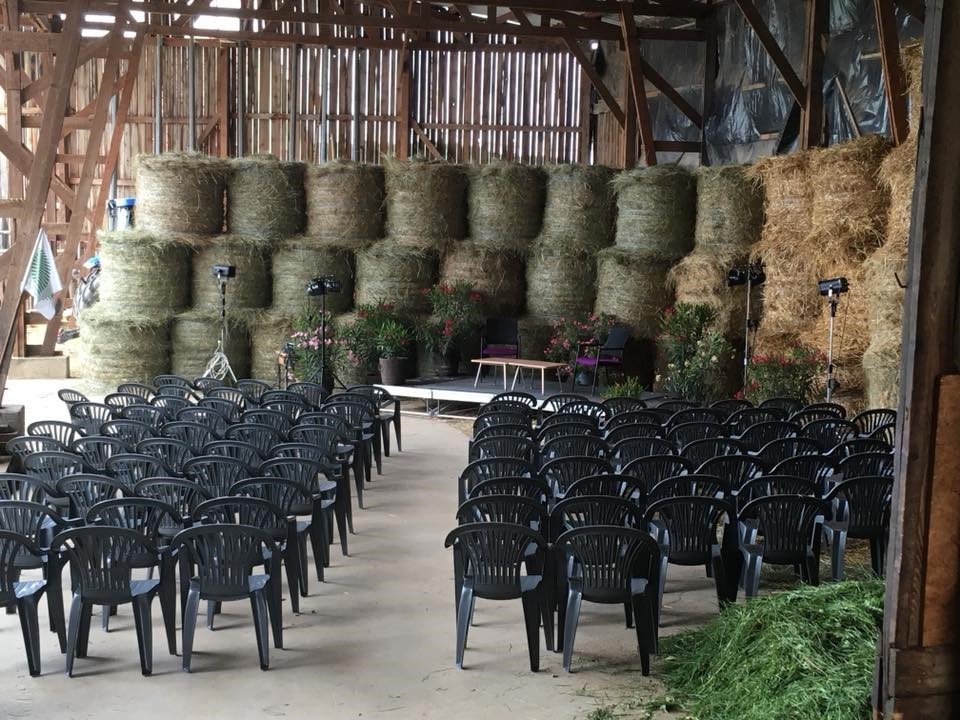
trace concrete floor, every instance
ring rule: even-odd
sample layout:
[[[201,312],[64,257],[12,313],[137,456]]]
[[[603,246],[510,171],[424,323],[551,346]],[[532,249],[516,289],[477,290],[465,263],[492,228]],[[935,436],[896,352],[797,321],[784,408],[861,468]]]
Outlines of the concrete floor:
[[[461,428],[442,421],[404,417],[404,452],[390,457],[366,493],[367,510],[355,512],[356,535],[350,538],[351,557],[343,558],[336,545],[324,585],[311,578],[311,595],[301,600],[302,615],[284,614],[285,650],[271,650],[271,670],[259,671],[248,603],[225,604],[214,632],[198,626],[192,675],[181,672],[178,659],[167,654],[158,607],[154,607],[154,676],[140,676],[132,613],[123,607],[106,635],[94,621],[88,659],[77,660],[74,679],[66,678],[54,635],[45,632],[41,642],[43,676],[31,679],[27,672],[17,617],[0,614],[0,676],[5,679],[0,697],[0,717],[75,719],[208,717],[213,718],[307,717],[502,718],[512,715],[530,720],[584,718],[594,709],[629,698],[653,698],[664,692],[657,679],[641,677],[633,632],[624,628],[621,608],[584,604],[572,675],[561,672],[560,656],[541,649],[541,672],[529,673],[520,603],[478,602],[463,672],[454,667],[454,636],[452,560],[442,541],[453,525],[456,506],[455,478],[465,463],[467,438]],[[670,568],[661,635],[710,620],[717,613],[713,586],[700,569]],[[66,415],[54,393],[65,381],[10,381],[5,403],[27,403],[27,421]]]

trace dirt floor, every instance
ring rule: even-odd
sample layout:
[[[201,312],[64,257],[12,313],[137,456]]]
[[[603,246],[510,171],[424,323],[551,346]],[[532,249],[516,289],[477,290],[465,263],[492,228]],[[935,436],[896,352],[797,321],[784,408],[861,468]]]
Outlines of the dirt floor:
[[[350,537],[351,557],[343,557],[337,545],[323,585],[311,577],[310,596],[301,600],[301,615],[284,615],[285,650],[271,650],[271,670],[259,671],[248,603],[225,604],[214,632],[198,626],[192,675],[181,672],[179,660],[166,653],[158,605],[154,607],[154,676],[140,676],[132,612],[124,606],[105,634],[94,621],[88,658],[76,661],[74,679],[67,678],[54,635],[45,632],[41,642],[43,676],[29,678],[17,617],[0,614],[0,676],[6,680],[0,698],[0,718],[161,718],[368,717],[560,720],[612,716],[598,710],[622,702],[616,717],[669,717],[646,706],[665,692],[658,680],[640,676],[633,631],[624,628],[622,608],[584,604],[572,674],[561,672],[560,656],[541,649],[541,671],[529,672],[520,602],[478,602],[463,671],[455,669],[452,560],[442,541],[454,524],[456,502],[455,478],[465,463],[467,440],[461,427],[438,420],[404,417],[404,452],[388,458],[366,493],[367,510],[355,512],[356,535]],[[717,612],[713,585],[702,569],[670,568],[661,635],[710,620]],[[27,404],[27,421],[66,417],[55,391],[70,381],[12,381],[4,402]]]

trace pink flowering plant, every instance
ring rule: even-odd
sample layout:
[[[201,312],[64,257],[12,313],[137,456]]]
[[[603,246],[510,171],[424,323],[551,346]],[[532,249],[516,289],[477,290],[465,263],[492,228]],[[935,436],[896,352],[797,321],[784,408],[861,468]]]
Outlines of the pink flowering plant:
[[[440,283],[422,291],[431,306],[430,315],[417,323],[416,337],[428,350],[445,356],[460,343],[480,327],[483,321],[482,297],[467,281],[456,281],[452,283]]]
[[[735,355],[732,345],[714,326],[717,312],[707,304],[677,303],[675,307],[666,307],[661,313],[660,332],[657,338],[657,345],[663,368],[655,380],[659,390],[677,395],[692,402],[703,403],[716,399],[723,394],[726,368]]]
[[[813,400],[818,388],[818,376],[827,361],[817,349],[798,344],[790,347],[782,353],[752,355],[748,369],[748,382],[741,395],[755,404],[774,397],[787,397],[796,398],[806,402]]]
[[[304,380],[318,371],[325,358],[327,371],[332,369],[341,357],[342,346],[337,336],[331,313],[326,314],[325,345],[324,340],[323,315],[317,307],[306,307],[294,321],[294,331],[289,340],[293,347],[293,373],[299,379]]]
[[[612,316],[602,313],[590,313],[571,318],[561,318],[553,324],[553,332],[544,351],[545,358],[552,362],[562,362],[567,363],[567,373],[572,372],[580,343],[599,344],[605,342],[615,321]]]

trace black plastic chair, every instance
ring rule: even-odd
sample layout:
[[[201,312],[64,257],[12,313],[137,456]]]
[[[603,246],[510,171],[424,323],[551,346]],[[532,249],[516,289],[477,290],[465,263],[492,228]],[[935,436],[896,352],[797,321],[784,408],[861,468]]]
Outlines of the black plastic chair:
[[[892,448],[896,445],[896,423],[887,423],[877,427],[871,432],[869,437],[873,439],[878,439],[884,441]]]
[[[510,402],[514,402],[522,404],[526,406],[532,411],[537,409],[539,401],[535,395],[521,391],[506,391],[498,394],[491,398],[490,403]]]
[[[538,455],[535,443],[529,438],[519,437],[501,436],[487,438],[473,441],[470,445],[468,458],[469,462],[484,458],[507,457],[515,457],[533,463]]]
[[[43,579],[20,580],[21,568],[17,561],[24,557],[29,556],[40,562],[43,555],[41,550],[31,539],[10,530],[0,529],[0,607],[15,609],[19,617],[28,667],[29,674],[34,677],[41,675],[40,636],[38,606],[40,599],[47,590],[47,581]],[[59,584],[50,590],[59,592]]]
[[[122,441],[129,451],[133,451],[142,440],[151,437],[156,437],[158,433],[155,428],[145,423],[129,419],[118,419],[106,422],[102,425],[100,434],[107,437],[113,437]]]
[[[858,433],[857,427],[850,421],[837,418],[829,418],[808,422],[802,428],[800,436],[812,438],[820,442],[824,452],[828,452],[838,445],[849,440],[857,437]]]
[[[165,540],[164,544],[189,525],[199,504],[211,498],[210,494],[196,483],[180,478],[161,477],[142,480],[133,487],[137,496],[156,499],[173,509],[173,515],[161,519],[159,534]]]
[[[23,460],[25,474],[41,483],[48,502],[60,512],[67,511],[68,504],[57,488],[58,481],[65,476],[84,473],[84,464],[81,458],[73,453],[50,451],[44,451],[31,454]]]
[[[502,412],[519,413],[523,414],[532,420],[536,416],[536,412],[532,410],[526,403],[513,400],[502,400],[495,402],[491,401],[481,406],[479,411],[483,414]]]
[[[552,460],[546,463],[541,467],[539,475],[547,482],[557,497],[562,497],[573,483],[582,478],[597,475],[611,474],[613,469],[609,461],[603,458],[594,456],[569,456]]]
[[[241,423],[244,425],[265,425],[269,427],[281,437],[285,437],[287,433],[293,425],[291,421],[284,413],[274,410],[259,408],[247,410],[241,415]]]
[[[225,434],[225,439],[241,441],[256,447],[262,458],[265,459],[270,456],[271,451],[274,446],[284,441],[280,432],[274,427],[270,425],[245,421],[240,424],[229,427]]]
[[[89,399],[84,394],[72,389],[65,388],[59,390],[57,394],[59,399],[67,405],[68,412],[73,405],[83,402],[89,402]]]
[[[151,400],[151,406],[159,408],[164,411],[167,420],[175,420],[177,413],[181,410],[192,406],[194,404],[189,400],[182,397],[170,395],[160,395]]]
[[[250,599],[256,636],[261,670],[269,669],[269,606],[267,595],[271,589],[269,585],[280,580],[275,574],[276,563],[271,568],[274,574],[253,575],[253,568],[262,564],[265,551],[279,559],[273,539],[268,532],[250,526],[229,524],[209,524],[186,529],[175,538],[174,547],[181,550],[181,577],[191,576],[183,620],[182,665],[184,671],[190,672],[198,609],[200,600],[221,602]],[[197,568],[195,577],[190,571],[193,567]]]
[[[831,458],[820,455],[803,455],[785,459],[770,469],[770,475],[785,475],[804,478],[814,483],[819,495],[823,496],[829,488],[827,484],[829,478],[837,472],[837,465]]]
[[[131,494],[135,485],[142,480],[154,477],[162,477],[166,475],[166,468],[160,460],[149,455],[133,453],[126,453],[113,456],[107,460],[105,470],[106,474],[125,487],[125,494]]]
[[[517,458],[485,458],[468,464],[459,477],[457,482],[458,490],[458,503],[462,504],[467,498],[474,486],[485,480],[507,477],[531,477],[536,474],[532,465],[527,461]]]
[[[681,424],[697,423],[724,424],[727,418],[722,412],[710,408],[698,407],[693,408],[686,408],[673,413],[664,425],[669,430]]]
[[[642,423],[639,422],[620,425],[611,429],[606,431],[603,437],[606,442],[613,448],[617,443],[630,439],[651,438],[660,438],[663,431],[661,426],[650,423]]]
[[[361,454],[355,452],[355,444],[347,432],[334,425],[299,425],[291,429],[289,436],[291,443],[306,443],[314,446],[332,461],[339,464],[338,485],[341,475],[345,483],[349,483],[351,467],[359,508],[364,509],[363,492],[364,483]],[[338,491],[338,504],[341,500],[346,503],[347,519],[352,533],[352,509],[349,488],[344,486],[342,493]],[[334,416],[331,416],[330,420],[340,420]]]
[[[655,411],[644,409],[638,409],[629,411],[616,413],[610,416],[604,425],[604,432],[608,433],[614,429],[623,425],[632,425],[640,423],[657,426],[663,429],[663,424],[660,419],[659,414]]]
[[[553,492],[549,485],[539,477],[502,477],[482,481],[476,484],[470,489],[467,500],[494,495],[505,495],[525,497],[533,500],[543,507],[548,507],[553,498]]]
[[[541,535],[527,527],[509,523],[471,523],[460,526],[449,533],[445,540],[445,547],[454,547],[455,558],[459,553],[465,567],[459,601],[456,605],[457,625],[456,650],[456,666],[462,669],[468,631],[476,598],[495,600],[522,600],[531,672],[539,671],[539,630],[542,617],[548,650],[553,648],[552,615],[549,608],[548,588],[542,574],[524,575],[521,570],[531,562],[536,568],[546,568],[547,543]]]
[[[860,437],[841,443],[834,447],[827,455],[839,461],[851,455],[861,453],[888,453],[892,452],[892,447],[882,440],[868,437]]]
[[[240,422],[241,416],[244,410],[241,404],[231,399],[212,397],[205,397],[198,403],[197,407],[201,409],[208,409],[220,414],[229,425]]]
[[[45,483],[38,479],[18,473],[0,473],[0,500],[14,500],[40,504],[44,504],[47,500],[48,489]],[[55,491],[55,484],[52,489]]]
[[[799,419],[794,421],[802,425],[814,420],[819,419],[835,418],[842,419],[846,418],[846,408],[840,404],[827,402],[820,402],[807,405],[792,415],[799,416]]]
[[[159,460],[167,470],[166,475],[183,476],[183,464],[193,456],[193,452],[186,442],[174,438],[158,437],[145,439],[138,444],[136,449],[139,454],[149,455]]]
[[[601,404],[609,410],[608,418],[611,418],[619,414],[628,413],[633,411],[645,409],[647,404],[642,400],[638,398],[621,396],[604,399]]]
[[[384,389],[376,386],[366,385],[348,387],[348,392],[361,394],[370,396],[376,406],[382,434],[383,452],[386,457],[390,457],[390,450],[389,427],[393,426],[398,452],[402,452],[401,431],[401,410],[400,401]],[[289,387],[294,388],[295,384]]]
[[[651,456],[651,444],[647,441],[651,438],[638,437],[623,439],[611,446],[610,455],[610,460],[615,469],[621,471],[635,460]],[[618,429],[624,429],[630,426],[625,426]]]
[[[243,409],[246,409],[250,402],[249,398],[237,387],[219,387],[210,389],[205,395],[205,399],[221,399],[226,400]]]
[[[456,516],[459,524],[488,522],[509,523],[528,527],[542,533],[546,531],[548,523],[548,515],[544,505],[532,498],[515,494],[486,494],[466,500],[457,510]]]
[[[601,425],[607,421],[613,414],[610,409],[600,403],[581,398],[575,401],[567,403],[561,406],[558,411],[559,413],[584,415],[594,419]]]
[[[692,473],[695,467],[689,459],[674,455],[649,455],[639,458],[627,464],[620,472],[625,475],[636,477],[643,487],[646,495],[657,485],[665,479]]]
[[[229,425],[227,418],[222,415],[219,411],[212,408],[198,405],[194,405],[178,410],[176,416],[177,421],[193,423],[204,427],[209,432],[217,438],[221,438]]]
[[[324,412],[335,415],[346,421],[355,434],[355,440],[360,444],[356,449],[364,459],[364,471],[367,482],[371,480],[372,464],[376,464],[378,474],[382,474],[382,435],[374,412],[368,403],[335,400],[327,403],[324,407]]]
[[[567,488],[563,499],[587,495],[592,496],[600,496],[617,497],[633,501],[639,509],[644,506],[646,492],[641,482],[632,476],[611,473],[588,476],[578,479]]]
[[[820,498],[805,495],[779,494],[754,499],[741,508],[739,516],[741,522],[753,523],[756,529],[753,542],[741,542],[741,551],[745,565],[743,582],[746,596],[750,598],[757,596],[763,563],[793,566],[799,566],[801,580],[813,585],[819,585],[819,562],[824,503]]]
[[[767,470],[766,465],[756,457],[744,454],[733,454],[709,458],[696,469],[696,474],[714,475],[726,481],[730,488],[732,493],[737,493],[742,486],[749,481],[762,476]]]
[[[696,440],[684,445],[680,450],[679,455],[690,460],[695,467],[701,465],[709,459],[729,455],[740,455],[748,453],[746,447],[736,440],[724,438],[707,438],[709,439]]]
[[[61,478],[57,483],[57,493],[69,499],[70,518],[75,519],[85,518],[87,513],[91,507],[100,502],[122,496],[127,490],[124,485],[107,476],[94,474],[77,474]]]
[[[595,342],[578,342],[577,352],[573,367],[574,371],[571,378],[571,391],[575,388],[577,370],[580,368],[593,369],[593,380],[591,388],[591,395],[595,394],[600,370],[603,369],[608,385],[610,380],[609,372],[611,368],[622,369],[625,350],[631,336],[631,330],[624,326],[612,326],[603,343]]]
[[[740,487],[735,499],[735,504],[738,511],[754,499],[779,495],[800,495],[813,497],[818,499],[822,497],[818,485],[813,480],[803,477],[792,475],[770,473],[759,478],[752,479]],[[745,520],[742,524],[741,532],[746,529],[746,538],[754,537],[754,528]]]
[[[115,413],[119,413],[123,408],[133,405],[140,404],[148,404],[148,400],[138,394],[118,392],[107,394],[104,398],[104,404],[111,406],[115,411]]]
[[[654,455],[677,455],[677,448],[671,443],[661,438],[642,438],[637,442],[632,444],[632,451],[638,454],[640,457]]]
[[[802,455],[822,455],[822,448],[818,441],[808,438],[794,437],[796,438],[785,438],[771,441],[762,446],[756,454],[768,467],[774,467],[781,462],[786,459]]]
[[[562,412],[558,412],[551,414],[538,423],[537,428],[538,432],[560,425],[566,426],[575,425],[579,428],[586,428],[586,430],[579,430],[579,432],[586,432],[600,436],[600,431],[599,422],[597,418],[582,414]]]
[[[511,437],[529,439],[533,439],[533,432],[529,425],[517,424],[504,424],[502,425],[494,425],[480,429],[476,433],[472,438],[472,442],[480,441],[487,438],[502,437]]]
[[[291,424],[295,424],[300,416],[311,409],[306,404],[305,399],[301,396],[295,394],[297,399],[276,399],[266,400],[261,398],[260,411],[271,411],[281,413]],[[263,395],[266,397],[267,393]]]
[[[213,455],[233,458],[242,462],[252,471],[259,466],[264,459],[256,446],[241,440],[225,439],[223,440],[215,440],[205,445],[202,451],[202,456],[208,456]],[[278,447],[280,443],[273,446]]]
[[[897,418],[897,411],[890,409],[870,409],[862,412],[854,416],[851,420],[862,435],[868,435],[883,425],[891,424],[895,425]]]
[[[486,318],[485,327],[480,339],[480,357],[508,357],[517,358],[521,357],[521,340],[517,320],[513,318]]]
[[[530,419],[527,414],[519,412],[504,412],[498,411],[479,414],[473,423],[473,435],[482,430],[500,425],[521,425],[530,428]]]
[[[70,447],[81,435],[79,429],[70,423],[59,421],[41,421],[32,423],[28,426],[27,431],[28,436],[44,437],[52,439],[58,442],[65,448]]]
[[[152,379],[152,385],[157,389],[168,386],[179,387],[189,390],[193,388],[193,383],[187,378],[183,376],[174,374],[159,374]]]
[[[66,674],[72,678],[75,658],[86,658],[93,605],[133,604],[142,675],[152,675],[152,630],[151,607],[153,599],[160,591],[161,579],[132,580],[132,570],[145,555],[155,555],[159,566],[159,553],[155,547],[151,547],[140,532],[123,528],[89,526],[63,531],[53,539],[53,547],[66,553],[74,580],[73,600],[70,613],[66,659]]]
[[[23,470],[23,462],[26,457],[36,452],[69,452],[70,449],[55,439],[43,436],[32,436],[28,435],[15,437],[7,441],[6,450],[12,457],[9,469],[12,472],[18,472]]]
[[[290,401],[300,405],[305,405],[305,398],[303,394],[285,389],[270,389],[261,394],[259,400],[259,405],[263,407],[270,403],[277,401]]]
[[[240,380],[236,383],[236,388],[240,391],[250,404],[255,405],[259,404],[260,398],[264,392],[271,390],[271,385],[262,381],[250,379]]]
[[[319,384],[314,382],[306,382],[302,381],[291,383],[287,388],[288,392],[301,396],[308,406],[315,409],[321,407],[323,403],[330,395],[326,388]],[[369,389],[378,389],[373,386],[353,386],[347,390],[353,392]]]
[[[731,399],[718,400],[710,404],[710,408],[719,411],[725,415],[724,420],[729,419],[735,413],[742,410],[752,408],[753,404],[749,401],[744,399]]]
[[[678,449],[684,447],[697,440],[714,439],[726,437],[726,427],[717,422],[688,422],[676,425],[669,429],[664,438],[674,444]]]
[[[559,564],[574,571],[566,578],[567,598],[560,605],[559,626],[562,630],[563,669],[569,673],[579,619],[582,600],[606,604],[630,604],[636,631],[643,676],[650,675],[650,655],[657,652],[657,630],[658,626],[657,595],[659,583],[660,550],[656,543],[646,532],[629,527],[593,526],[567,530],[556,541],[557,554],[570,560]]]
[[[219,438],[209,427],[199,423],[180,420],[166,423],[161,429],[161,436],[179,440],[185,443],[194,454],[198,454],[206,444]]]
[[[148,404],[138,404],[125,407],[120,411],[120,419],[135,421],[147,425],[156,430],[158,435],[161,426],[168,420],[167,413],[163,408]]]
[[[221,455],[200,455],[187,460],[183,466],[183,472],[186,478],[199,485],[213,498],[227,496],[235,483],[250,477],[253,473],[249,465],[242,460]]]
[[[605,441],[598,437],[584,434],[568,435],[555,438],[545,443],[539,453],[540,463],[546,463],[558,459],[568,457],[588,457],[605,458],[609,456],[610,450]]]
[[[893,477],[894,467],[894,458],[892,453],[859,453],[849,456],[838,463],[838,473],[842,475],[845,481],[857,477],[874,476]]]
[[[554,413],[559,412],[561,407],[572,402],[577,402],[583,399],[583,396],[575,393],[556,393],[545,398],[541,404],[538,413],[539,422],[541,422]]]
[[[741,435],[750,427],[756,424],[770,422],[781,422],[785,420],[785,413],[769,408],[753,408],[746,408],[736,411],[729,416],[725,422],[728,432],[731,437],[737,437]]]
[[[218,378],[202,376],[194,379],[192,383],[192,387],[204,396],[211,390],[225,386],[225,381]]]
[[[178,384],[171,384],[169,385],[159,385],[156,389],[158,397],[170,397],[187,402],[194,405],[200,398],[200,394],[191,387],[185,387]]]
[[[893,479],[889,477],[875,477],[865,476],[842,481],[824,498],[827,503],[835,503],[836,511],[833,519],[825,522],[823,527],[825,536],[831,545],[831,572],[833,581],[843,580],[844,574],[843,562],[847,538],[866,539],[870,544],[872,572],[880,578],[884,575],[886,550],[888,538],[893,485]]]
[[[69,408],[71,422],[86,435],[100,435],[100,428],[103,423],[116,418],[118,413],[115,408],[105,404],[87,401],[76,403]]]
[[[766,409],[770,408],[784,412],[789,416],[803,409],[806,404],[801,400],[796,398],[786,397],[774,397],[760,402],[758,406],[760,408]]]
[[[663,499],[682,496],[705,497],[723,499],[728,498],[731,494],[730,487],[726,480],[717,476],[700,474],[689,474],[663,479],[647,492],[647,498],[648,506]]]
[[[127,383],[121,383],[117,388],[117,392],[122,393],[136,395],[140,396],[146,402],[151,401],[155,396],[155,392],[153,388],[142,383],[129,382]]]
[[[88,473],[105,474],[107,460],[115,455],[129,452],[130,448],[126,442],[117,437],[98,435],[93,435],[80,438],[71,446],[71,451],[82,458]]]

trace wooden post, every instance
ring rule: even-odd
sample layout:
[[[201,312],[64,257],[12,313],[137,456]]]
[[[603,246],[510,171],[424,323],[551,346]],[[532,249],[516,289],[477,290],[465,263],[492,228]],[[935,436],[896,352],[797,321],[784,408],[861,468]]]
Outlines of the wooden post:
[[[12,349],[11,342],[17,314],[22,296],[21,283],[29,264],[44,210],[56,162],[57,149],[70,96],[71,86],[78,59],[81,39],[82,14],[85,8],[85,0],[69,0],[67,15],[54,64],[53,73],[44,108],[34,161],[30,168],[24,210],[17,229],[17,239],[9,251],[11,256],[0,314],[0,348],[4,349],[0,363],[0,406],[2,402]],[[83,212],[83,208],[76,208],[75,212]]]
[[[909,123],[907,109],[906,86],[901,59],[894,0],[874,0],[880,50],[892,138],[895,144],[900,144],[905,141],[909,133]]]
[[[800,144],[801,150],[822,145],[824,140],[823,133],[823,71],[829,11],[828,0],[806,0],[805,63],[805,82],[806,102],[801,111]]]
[[[960,185],[960,145],[954,136],[960,119],[960,55],[955,51],[960,38],[960,4],[946,0],[931,0],[927,5],[924,50],[924,115],[918,140],[918,161],[914,194],[902,343],[903,358],[894,490],[888,558],[881,668],[885,718],[953,718],[960,712],[957,669],[960,658],[960,637],[956,630],[956,609],[960,600],[960,563],[955,526],[956,513],[960,511],[960,456],[956,436],[960,415],[960,383],[956,341],[960,279],[960,208],[955,201],[956,188]]]
[[[624,123],[622,150],[623,154],[622,165],[625,169],[635,168],[638,157],[637,138],[637,116],[636,105],[631,85],[631,77],[628,69],[624,74],[624,85],[623,92],[625,125]],[[626,63],[626,55],[624,58]]]
[[[411,51],[409,45],[405,43],[399,53],[398,66],[397,95],[397,116],[396,155],[399,160],[408,160],[410,156],[411,124]]]
[[[229,156],[230,124],[230,94],[229,90],[230,84],[230,52],[228,48],[220,46],[218,50],[217,79],[217,99],[216,110],[218,118],[218,155],[225,158]]]
[[[632,3],[623,3],[621,10],[621,23],[630,81],[630,88],[635,106],[635,113],[641,139],[643,156],[647,166],[655,166],[657,162],[655,142],[653,132],[652,120],[649,109],[648,99],[646,95],[642,65],[642,59]]]

